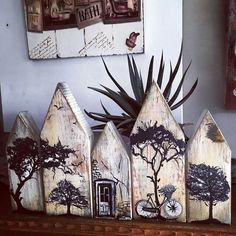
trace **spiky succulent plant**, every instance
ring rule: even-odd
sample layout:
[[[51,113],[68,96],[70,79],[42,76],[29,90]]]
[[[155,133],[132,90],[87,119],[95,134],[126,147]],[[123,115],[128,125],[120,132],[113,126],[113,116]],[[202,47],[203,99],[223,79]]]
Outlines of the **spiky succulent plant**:
[[[130,80],[132,88],[134,94],[134,98],[130,96],[120,84],[115,79],[110,72],[103,58],[102,59],[106,71],[110,79],[111,79],[118,89],[118,91],[115,91],[103,85],[100,86],[104,89],[101,89],[93,87],[87,87],[108,97],[114,101],[124,112],[119,115],[114,115],[110,113],[102,103],[100,103],[105,113],[90,112],[84,111],[88,116],[94,120],[102,122],[104,124],[97,125],[92,127],[93,130],[102,130],[108,121],[113,121],[119,131],[124,135],[128,136],[132,130],[134,124],[140,111],[146,95],[152,83],[153,79],[153,74],[154,56],[152,56],[149,66],[148,75],[146,85],[144,89],[142,77],[138,70],[136,63],[133,57],[127,56]],[[188,66],[185,70],[179,83],[175,91],[171,94],[172,87],[175,80],[180,67],[182,55],[182,46],[178,58],[178,60],[173,70],[171,62],[170,64],[170,71],[168,81],[164,89],[162,89],[163,81],[163,77],[165,69],[165,63],[163,59],[163,52],[162,54],[159,66],[159,69],[156,81],[158,85],[163,92],[162,93],[171,109],[172,110],[176,109],[184,103],[191,95],[195,89],[199,80],[197,78],[189,91],[181,100],[177,101],[178,95],[179,95],[188,71],[191,64],[191,61]]]

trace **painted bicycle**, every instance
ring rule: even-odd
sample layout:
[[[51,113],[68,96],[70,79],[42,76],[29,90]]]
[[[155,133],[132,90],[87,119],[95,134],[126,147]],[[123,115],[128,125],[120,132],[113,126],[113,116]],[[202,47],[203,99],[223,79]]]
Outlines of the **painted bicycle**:
[[[158,218],[160,215],[162,207],[166,215],[166,218],[171,219],[175,219],[179,217],[181,215],[182,211],[182,205],[172,197],[173,194],[176,190],[175,186],[168,184],[170,185],[166,185],[159,190],[159,196],[160,196],[164,197],[162,201],[158,206],[153,199],[153,197],[154,193],[148,193],[147,195],[147,199],[143,199],[138,201],[135,206],[136,213],[140,216],[146,218]]]

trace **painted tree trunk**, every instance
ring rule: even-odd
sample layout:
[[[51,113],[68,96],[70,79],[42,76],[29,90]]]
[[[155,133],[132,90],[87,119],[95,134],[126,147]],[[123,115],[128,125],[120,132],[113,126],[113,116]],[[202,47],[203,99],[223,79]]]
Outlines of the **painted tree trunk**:
[[[33,119],[28,112],[20,112],[17,116],[15,121],[6,146],[6,150],[8,163],[9,176],[10,184],[10,191],[12,199],[12,210],[22,212],[31,211],[44,211],[42,188],[42,181],[41,168],[39,164],[39,131]]]
[[[186,221],[186,210],[185,203],[186,199],[185,188],[185,144],[184,135],[178,124],[175,120],[165,99],[159,89],[157,84],[153,82],[144,102],[141,110],[134,126],[130,137],[132,158],[132,166],[133,188],[134,218],[144,217],[149,218],[156,218],[160,220],[173,219],[180,221]]]
[[[200,118],[195,132],[188,143],[187,154],[188,163],[187,170],[187,188],[188,222],[202,222],[231,224],[231,151],[222,133],[211,115],[209,111],[205,111]]]
[[[59,83],[56,89],[49,108],[41,133],[42,151],[45,149],[46,156],[47,152],[47,148],[51,148],[57,153],[46,162],[44,170],[44,187],[45,191],[46,213],[56,215],[70,213],[74,215],[84,216],[88,217],[92,216],[91,197],[90,189],[91,187],[90,178],[91,164],[90,155],[93,136],[92,132],[86,121],[71,92],[65,83]],[[71,209],[67,208],[69,202]]]
[[[109,217],[121,219],[129,219],[132,217],[131,190],[131,180],[130,159],[127,153],[127,151],[122,139],[113,123],[109,121],[106,125],[96,144],[92,153],[92,171],[93,189],[94,201],[95,217]]]

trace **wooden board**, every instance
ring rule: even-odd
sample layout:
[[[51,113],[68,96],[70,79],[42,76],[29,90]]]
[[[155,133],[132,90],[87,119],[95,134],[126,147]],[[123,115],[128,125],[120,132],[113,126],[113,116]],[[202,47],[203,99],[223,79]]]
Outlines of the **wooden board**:
[[[17,211],[24,212],[28,210],[35,211],[43,211],[44,207],[43,206],[42,183],[41,176],[39,161],[40,158],[39,153],[39,131],[33,119],[28,112],[20,112],[17,116],[11,131],[6,147],[7,156],[9,172],[10,187],[12,204],[12,209]]]
[[[93,136],[92,132],[86,121],[71,92],[65,83],[59,83],[56,89],[49,108],[41,133],[41,148],[42,156],[45,156],[45,165],[43,177],[44,181],[46,212],[49,214],[70,214],[84,216],[88,217],[92,215],[91,209],[90,180],[90,155]],[[54,156],[50,152],[51,148],[55,154]],[[67,197],[61,197],[61,195],[65,196]]]
[[[228,109],[236,109],[236,66],[235,68],[236,60],[236,44],[235,46],[236,38],[236,2],[233,0],[228,0],[230,1],[226,1],[227,9],[227,25],[226,46],[226,71],[225,69],[226,73],[225,84],[226,82],[225,91],[225,107]]]
[[[92,169],[93,189],[93,193],[95,216],[100,217],[109,217],[121,219],[131,219],[132,215],[131,192],[131,178],[130,159],[125,146],[122,139],[113,123],[109,122],[105,127],[92,153]]]
[[[132,157],[133,196],[134,212],[134,218],[138,218],[142,216],[149,218],[157,218],[161,220],[170,219],[175,219],[179,221],[186,221],[186,215],[185,202],[186,198],[185,189],[185,146],[184,135],[180,127],[174,118],[156,82],[153,83],[147,95],[133,129],[130,137]]]
[[[188,162],[188,170],[187,179],[188,195],[187,199],[188,205],[188,222],[195,221],[210,223],[220,223],[231,224],[231,151],[222,133],[211,115],[209,111],[205,111],[200,119],[195,132],[188,144],[187,152]]]

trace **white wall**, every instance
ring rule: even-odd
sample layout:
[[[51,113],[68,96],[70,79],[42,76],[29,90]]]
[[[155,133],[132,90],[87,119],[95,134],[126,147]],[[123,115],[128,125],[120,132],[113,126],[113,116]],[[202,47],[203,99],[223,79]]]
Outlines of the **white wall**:
[[[3,107],[5,132],[10,130],[17,113],[23,110],[27,110],[32,114],[40,129],[45,116],[52,96],[57,83],[63,81],[67,82],[76,98],[82,109],[86,108],[89,111],[100,111],[100,98],[111,111],[118,112],[117,107],[103,97],[88,89],[87,86],[93,86],[97,87],[100,83],[109,86],[113,86],[106,74],[102,63],[100,57],[86,58],[63,59],[40,61],[32,61],[28,59],[25,27],[22,4],[22,0],[1,0],[0,29],[0,78]],[[146,53],[141,55],[136,55],[135,58],[143,73],[144,79],[147,74],[147,68],[152,55],[156,55],[156,71],[158,67],[161,52],[163,49],[167,68],[170,60],[175,64],[178,56],[182,38],[182,0],[144,0],[145,16],[145,41]],[[130,90],[128,78],[128,70],[125,56],[111,56],[104,59],[119,82],[126,88]],[[181,121],[182,112],[180,108],[175,114],[178,120]],[[92,120],[88,119],[91,124],[95,124]]]
[[[229,111],[224,108],[224,94],[225,72],[225,46],[226,24],[226,20],[225,3],[228,1],[216,0],[184,0],[183,12],[184,28],[183,26],[184,36],[184,65],[186,66],[189,61],[192,60],[192,64],[189,76],[191,78],[186,81],[185,91],[188,89],[195,78],[199,76],[199,84],[193,96],[184,106],[184,121],[196,123],[203,109],[209,109],[223,133],[231,148],[232,149],[233,157],[236,157],[236,144],[235,140],[236,134],[236,115],[235,111]]]

